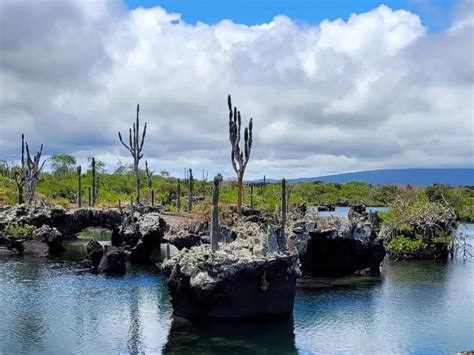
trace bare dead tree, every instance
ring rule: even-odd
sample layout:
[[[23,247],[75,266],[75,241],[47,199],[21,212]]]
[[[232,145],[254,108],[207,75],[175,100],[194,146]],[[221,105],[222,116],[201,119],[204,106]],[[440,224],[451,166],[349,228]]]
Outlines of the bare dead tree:
[[[142,151],[146,133],[147,123],[145,123],[141,137],[141,141],[140,138],[139,115],[139,105],[137,105],[137,110],[136,121],[129,130],[129,144],[127,145],[123,140],[120,132],[118,133],[119,139],[123,146],[129,151],[133,158],[133,163],[136,181],[136,203],[139,204],[140,202],[140,180],[139,161],[143,156]]]
[[[25,140],[25,145],[27,156],[26,163],[24,171],[24,175],[25,183],[27,190],[28,204],[31,206],[36,207],[36,185],[39,178],[42,170],[46,161],[45,159],[40,166],[40,161],[43,149],[43,145],[41,143],[40,149],[32,158],[29,149],[28,143]]]
[[[240,144],[241,134],[241,116],[240,111],[237,110],[237,107],[232,108],[231,95],[228,95],[229,121],[229,138],[231,145],[231,160],[233,168],[237,176],[238,187],[237,210],[240,216],[242,211],[243,187],[243,181],[245,170],[249,160],[253,141],[252,136],[252,127],[253,129],[252,117],[250,119],[248,127],[245,127],[244,134],[244,151],[241,151],[239,144]]]

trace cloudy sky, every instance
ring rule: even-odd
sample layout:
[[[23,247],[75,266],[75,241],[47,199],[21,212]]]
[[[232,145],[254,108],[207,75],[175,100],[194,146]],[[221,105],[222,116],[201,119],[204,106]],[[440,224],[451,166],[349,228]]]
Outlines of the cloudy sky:
[[[321,1],[321,12],[314,2],[297,1],[298,6],[270,6],[270,2],[261,1],[259,6],[235,13],[224,8],[212,8],[183,6],[180,15],[179,1],[163,1],[127,2],[102,0],[76,1],[0,0],[0,159],[18,160],[20,136],[23,131],[33,148],[44,142],[44,154],[70,153],[85,165],[88,156],[95,156],[113,169],[119,161],[132,161],[117,139],[118,130],[126,133],[134,119],[136,104],[140,104],[142,122],[149,122],[144,149],[145,157],[153,168],[180,175],[185,167],[232,176],[226,97],[230,92],[246,123],[251,116],[254,121],[254,145],[246,177],[304,177],[360,170],[413,167],[474,167],[474,145],[474,10],[472,1],[451,2],[407,1],[405,9],[399,3],[366,1],[365,7],[351,8],[339,1],[332,7]]]

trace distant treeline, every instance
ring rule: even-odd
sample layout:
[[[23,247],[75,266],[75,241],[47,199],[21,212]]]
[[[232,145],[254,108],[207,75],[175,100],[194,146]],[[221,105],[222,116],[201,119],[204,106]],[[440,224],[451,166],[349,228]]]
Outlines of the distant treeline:
[[[288,185],[288,200],[290,206],[305,203],[309,206],[322,205],[344,206],[361,203],[372,206],[388,206],[399,196],[409,192],[423,194],[431,201],[445,203],[454,207],[461,220],[474,222],[474,189],[467,187],[453,187],[437,184],[427,187],[416,187],[393,185],[372,185],[359,182],[339,183],[302,182]],[[62,154],[50,158],[51,172],[42,173],[37,186],[37,200],[69,207],[77,206],[78,180],[75,158],[71,156]],[[129,165],[119,164],[113,173],[106,172],[104,163],[95,160],[97,192],[96,205],[110,207],[128,204],[135,195],[136,182],[133,167]],[[145,170],[140,170],[141,177],[144,182],[141,189],[142,203],[151,204],[152,189],[154,193],[154,201],[165,206],[171,211],[175,211],[178,194],[178,178],[172,177],[165,171],[148,176]],[[244,205],[273,211],[280,205],[281,189],[280,184],[260,183],[244,184],[243,197]],[[0,163],[0,204],[14,204],[18,202],[14,176],[19,167]],[[196,172],[193,187],[194,210],[199,210],[200,206],[209,203],[213,183],[207,180],[207,173],[202,177]],[[222,185],[220,202],[224,204],[235,204],[238,191],[236,181],[225,181]],[[82,186],[82,206],[88,206],[88,189],[92,184],[92,171],[90,167],[81,174]],[[188,184],[183,176],[179,189],[181,206],[187,206]]]

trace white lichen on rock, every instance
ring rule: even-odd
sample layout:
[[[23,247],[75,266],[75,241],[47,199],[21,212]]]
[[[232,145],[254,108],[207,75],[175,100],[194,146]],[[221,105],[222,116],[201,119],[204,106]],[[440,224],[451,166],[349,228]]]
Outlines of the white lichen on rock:
[[[220,249],[212,253],[209,245],[202,245],[184,250],[163,263],[162,268],[171,270],[179,265],[181,273],[190,276],[190,285],[202,288],[211,288],[218,282],[225,279],[229,279],[243,269],[250,270],[260,268],[266,265],[270,266],[275,262],[283,261],[288,264],[288,272],[300,274],[298,256],[297,252],[288,252],[282,253],[269,246],[269,236],[264,226],[257,223],[248,222],[238,224],[235,229],[237,237],[234,242],[220,245]]]

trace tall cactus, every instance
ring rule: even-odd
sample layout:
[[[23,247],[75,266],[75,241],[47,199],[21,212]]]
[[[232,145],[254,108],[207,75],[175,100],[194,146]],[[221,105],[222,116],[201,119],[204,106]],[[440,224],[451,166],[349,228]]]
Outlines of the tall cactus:
[[[82,206],[82,190],[81,173],[81,165],[77,166],[77,205],[80,209]]]
[[[25,174],[26,170],[25,169],[25,161],[24,157],[25,149],[24,134],[22,134],[21,137],[22,142],[21,145],[21,168],[19,172],[15,172],[14,174],[14,178],[16,185],[18,197],[18,203],[20,204],[24,203],[24,198]]]
[[[96,173],[96,164],[94,156],[91,161],[92,174],[91,193],[92,197],[91,195],[92,206],[94,206],[96,201],[97,193]]]
[[[220,235],[219,218],[219,194],[220,176],[215,176],[213,182],[212,204],[213,204],[212,210],[211,229],[211,251],[213,252],[218,249],[218,243]]]
[[[188,177],[188,212],[190,213],[192,212],[193,200],[193,179],[192,170],[190,167]]]
[[[206,195],[206,185],[208,178],[208,171],[205,171],[203,168],[202,172],[202,176],[203,176],[202,180],[202,184],[201,188],[203,197],[207,196]]]
[[[141,141],[140,138],[139,115],[139,105],[137,105],[137,110],[136,121],[129,130],[129,144],[124,143],[120,132],[118,133],[119,139],[123,146],[129,151],[133,158],[133,163],[136,181],[136,203],[139,204],[140,202],[140,182],[139,161],[143,156],[142,151],[146,133],[147,123],[145,123],[141,137]]]
[[[179,212],[181,208],[181,187],[180,180],[178,177],[177,182],[177,193],[176,206],[177,212]]]
[[[287,243],[285,229],[287,217],[287,194],[286,179],[283,178],[281,182],[281,228],[278,243],[280,251],[284,251],[283,252],[287,250]]]
[[[36,200],[36,184],[45,163],[45,159],[40,166],[40,161],[43,149],[43,145],[41,143],[40,149],[32,158],[30,154],[28,143],[25,140],[25,146],[27,155],[26,164],[24,172],[25,181],[27,189],[28,203],[31,206],[35,206]]]
[[[238,182],[238,187],[237,210],[240,216],[242,212],[243,184],[243,180],[246,167],[249,160],[253,141],[252,136],[252,129],[253,127],[252,118],[250,118],[248,127],[245,127],[244,134],[244,151],[242,152],[239,145],[241,136],[241,116],[240,111],[237,110],[237,106],[232,109],[231,95],[228,95],[229,121],[229,138],[231,145],[231,160],[233,168],[236,173]]]

